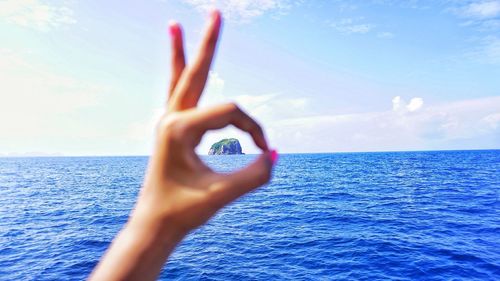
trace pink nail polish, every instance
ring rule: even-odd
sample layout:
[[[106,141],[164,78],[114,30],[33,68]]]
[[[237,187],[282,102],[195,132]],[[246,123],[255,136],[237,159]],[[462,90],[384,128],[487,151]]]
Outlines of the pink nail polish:
[[[175,34],[177,26],[177,23],[175,21],[171,20],[169,23],[169,31],[171,37],[172,35],[172,38]]]
[[[277,151],[274,149],[270,151],[270,157],[273,165],[275,165],[277,161],[279,156],[278,155]]]
[[[212,9],[209,14],[210,14],[210,17],[214,18],[218,15],[219,11],[216,9]]]
[[[220,11],[216,9],[213,9],[210,13],[210,17],[211,21],[217,23],[219,20],[220,22]]]

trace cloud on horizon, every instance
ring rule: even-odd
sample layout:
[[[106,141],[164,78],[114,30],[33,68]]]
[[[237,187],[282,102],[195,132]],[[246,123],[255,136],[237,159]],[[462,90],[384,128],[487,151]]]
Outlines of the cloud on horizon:
[[[407,105],[397,96],[393,101],[393,111],[387,111],[333,115],[324,115],[284,119],[270,124],[273,132],[272,140],[280,146],[286,147],[296,152],[362,151],[448,149],[455,149],[466,143],[470,146],[480,148],[491,147],[497,147],[500,142],[500,97],[458,101],[446,104],[423,107],[423,100],[419,98],[413,98]]]
[[[395,96],[392,100],[392,106],[389,110],[344,114],[317,115],[312,107],[311,100],[304,97],[289,97],[280,93],[257,95],[242,95],[230,97],[224,96],[223,87],[217,87],[223,80],[218,74],[212,73],[207,90],[205,106],[223,102],[234,101],[263,125],[270,141],[271,145],[280,149],[286,148],[285,152],[330,152],[416,150],[451,149],[460,149],[464,147],[487,148],[497,148],[500,141],[500,97],[492,97],[463,100],[440,104],[426,105],[423,98],[413,97],[407,102],[400,96]],[[233,128],[229,127],[220,131],[211,132],[202,140],[197,153],[205,154],[213,142],[228,136],[239,138],[248,153],[259,153],[249,137]]]

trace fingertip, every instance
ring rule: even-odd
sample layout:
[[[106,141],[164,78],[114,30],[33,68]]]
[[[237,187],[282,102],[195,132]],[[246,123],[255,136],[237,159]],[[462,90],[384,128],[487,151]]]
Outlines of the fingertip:
[[[214,20],[220,20],[221,18],[221,14],[220,10],[219,10],[215,8],[210,11],[210,17]]]
[[[221,12],[217,9],[213,9],[210,13],[210,19],[213,25],[218,29],[219,29],[222,21],[222,17]]]
[[[178,28],[178,23],[174,20],[170,20],[168,24],[169,33],[171,37],[174,37],[176,33],[176,31]]]
[[[272,165],[275,166],[278,160],[279,156],[279,155],[276,149],[272,149],[269,153],[269,155]]]
[[[168,27],[169,33],[173,40],[174,39],[181,39],[182,35],[182,29],[180,23],[174,20],[170,20],[168,24]]]

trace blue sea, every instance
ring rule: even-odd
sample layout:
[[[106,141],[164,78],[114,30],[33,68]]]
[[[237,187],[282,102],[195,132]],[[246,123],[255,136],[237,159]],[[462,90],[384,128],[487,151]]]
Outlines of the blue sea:
[[[187,237],[170,258],[160,276],[160,280],[500,280],[500,150],[478,151],[306,154],[281,155],[271,183],[239,200],[223,210],[210,222]],[[82,280],[86,278],[121,227],[126,222],[139,190],[147,162],[147,157],[57,157],[53,158],[0,158],[0,280]],[[255,155],[236,156],[205,156],[204,161],[216,170],[226,173],[250,162]]]

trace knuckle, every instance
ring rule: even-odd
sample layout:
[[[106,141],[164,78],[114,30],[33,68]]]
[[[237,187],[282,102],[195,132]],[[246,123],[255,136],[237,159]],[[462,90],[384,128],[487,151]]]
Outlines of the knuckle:
[[[190,127],[188,123],[184,122],[177,122],[176,126],[172,129],[172,134],[173,138],[178,139],[182,139],[189,133],[189,129]]]
[[[226,105],[227,109],[230,113],[237,113],[241,111],[241,110],[237,104],[233,102],[231,102]]]
[[[157,130],[159,134],[162,138],[171,139],[176,139],[181,137],[185,135],[189,129],[188,124],[183,120],[179,114],[174,113],[162,117],[159,122]]]
[[[157,130],[160,132],[167,132],[171,130],[175,125],[178,121],[178,119],[176,115],[174,114],[169,114],[161,117],[159,123],[158,121]]]

